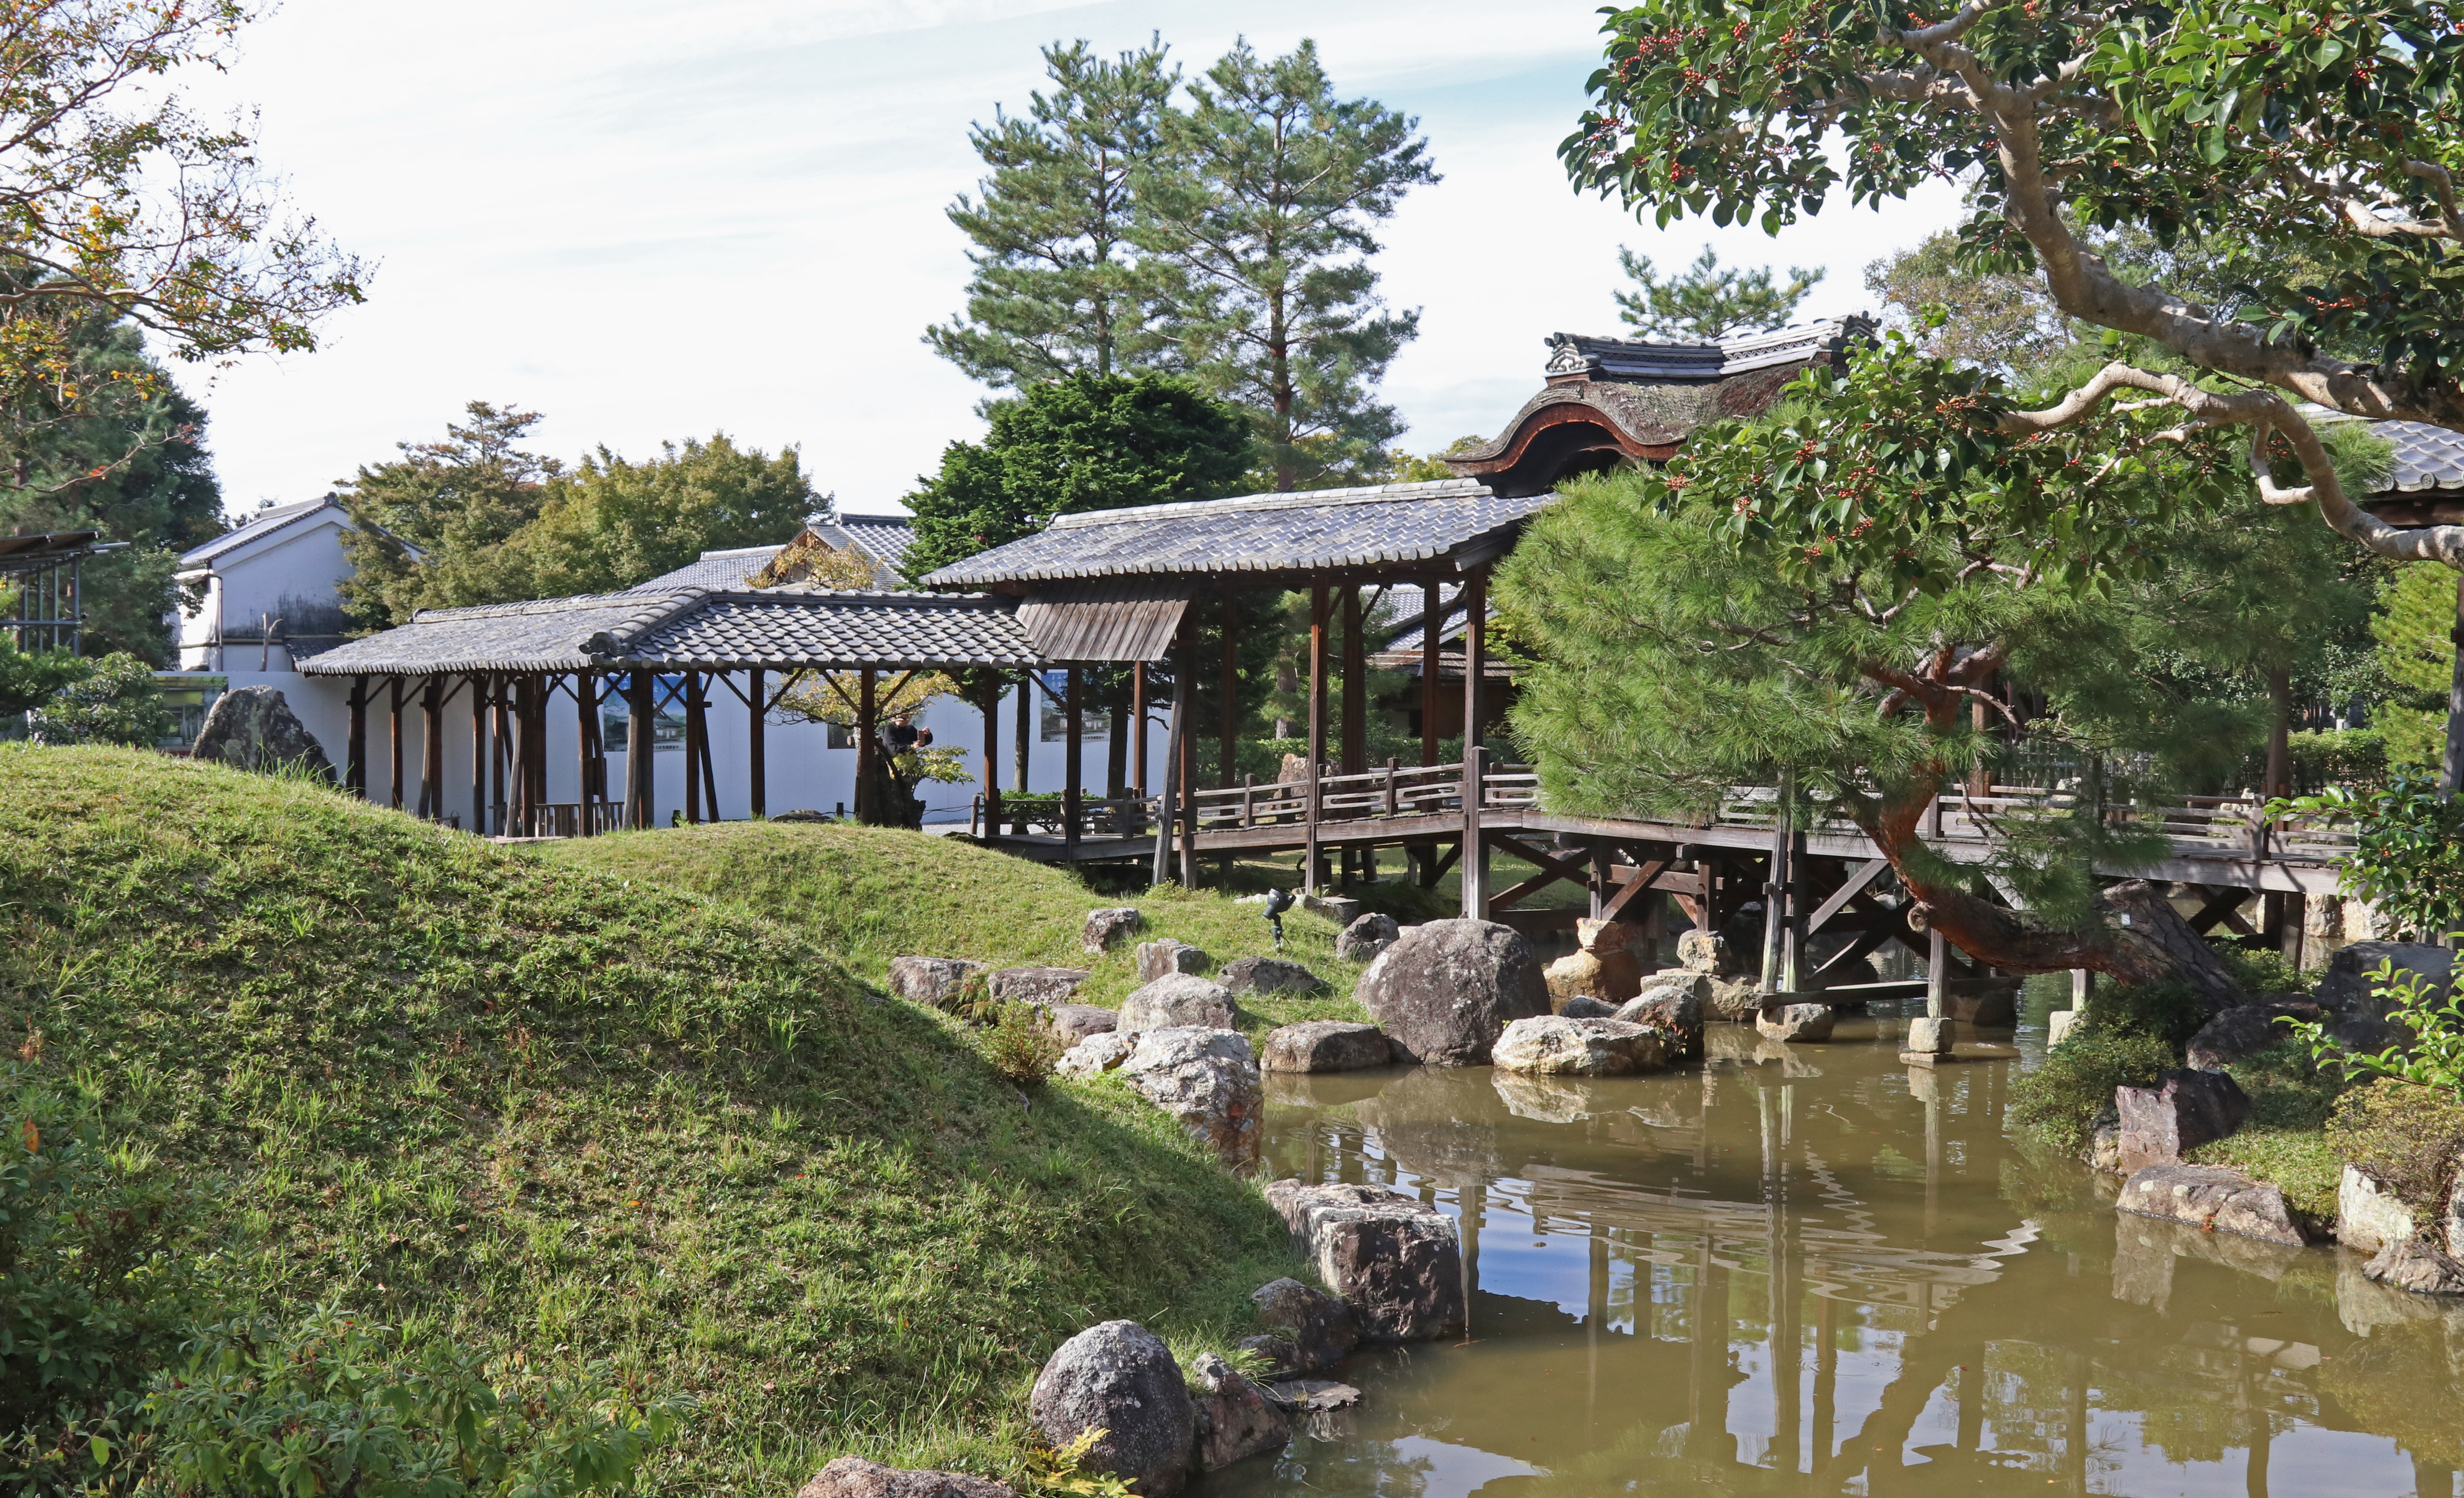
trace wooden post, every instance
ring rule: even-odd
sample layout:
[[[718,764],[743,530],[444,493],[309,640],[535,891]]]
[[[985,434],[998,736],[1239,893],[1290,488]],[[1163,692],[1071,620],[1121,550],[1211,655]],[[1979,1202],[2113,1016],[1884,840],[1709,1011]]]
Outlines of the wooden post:
[[[859,686],[856,732],[857,763],[854,794],[855,819],[859,824],[873,825],[878,821],[878,809],[872,806],[873,786],[877,771],[878,747],[876,735],[877,691],[876,672],[869,668],[858,672]]]
[[[531,694],[522,735],[530,836],[549,835],[553,827],[544,829],[547,811],[547,707],[550,685],[549,675],[542,673],[529,679]]]
[[[979,707],[983,719],[982,773],[984,789],[981,799],[985,813],[983,826],[985,836],[996,835],[1000,832],[1001,806],[997,754],[999,708],[1002,694],[998,680],[987,680],[982,687]]]
[[[1433,579],[1424,584],[1424,623],[1422,646],[1421,694],[1421,766],[1428,767],[1439,763],[1438,749],[1441,737],[1438,728],[1441,684],[1441,585]]]
[[[1079,666],[1065,667],[1065,784],[1063,792],[1064,848],[1073,860],[1080,842],[1081,830],[1083,750],[1082,734],[1082,684],[1085,672]]]
[[[512,739],[510,714],[512,689],[510,677],[492,677],[490,685],[490,709],[492,724],[493,826],[499,835],[510,833],[507,780],[511,759]]]
[[[1804,991],[1803,972],[1808,915],[1807,835],[1804,828],[1793,826],[1790,838],[1789,875],[1784,892],[1785,908],[1781,970],[1783,990],[1793,994]]]
[[[443,717],[444,679],[431,674],[424,686],[421,706],[423,716],[422,762],[419,795],[419,815],[425,819],[441,822],[443,818]]]
[[[1610,895],[1610,887],[1615,858],[1607,843],[1595,843],[1591,850],[1592,874],[1589,903],[1591,918],[1597,919],[1601,917]]]
[[[486,836],[490,830],[486,806],[488,734],[485,675],[473,675],[468,683],[471,699],[472,734],[472,813],[469,829],[477,835]]]
[[[1169,718],[1152,882],[1159,886],[1171,875],[1171,849],[1177,820],[1176,797],[1180,791],[1181,763],[1191,694],[1190,646],[1194,632],[1185,616],[1173,657],[1174,688]]]
[[[1329,590],[1324,584],[1312,588],[1309,644],[1309,688],[1306,779],[1304,893],[1316,892],[1320,878],[1320,779],[1326,740],[1328,691],[1326,668]]]
[[[1030,793],[1030,747],[1033,736],[1033,724],[1037,710],[1035,701],[1036,680],[1031,672],[1021,676],[1019,691],[1019,705],[1014,732],[1014,770],[1015,789],[1023,794]],[[1024,832],[1025,826],[1022,823],[1016,830]]]
[[[1968,795],[1980,801],[1991,794],[1991,766],[1981,761],[1970,772],[1967,784]],[[1976,738],[1981,740],[1991,729],[1987,704],[1981,699],[1971,699],[1971,727]],[[1969,809],[1971,821],[1980,814],[1981,808],[1972,805]]]
[[[748,733],[749,816],[757,820],[766,819],[766,672],[757,667],[748,671]],[[987,770],[990,766],[990,724],[987,720]]]
[[[354,676],[348,698],[349,719],[346,740],[345,786],[351,792],[365,801],[367,781],[366,749],[366,711],[368,696],[368,683],[365,675]]]
[[[715,756],[709,735],[710,676],[697,673],[692,683],[692,722],[689,732],[697,744],[701,782],[708,822],[715,823],[723,821],[715,780]]]
[[[511,679],[509,720],[513,733],[509,745],[509,772],[512,784],[505,834],[513,836],[530,836],[532,805],[529,796],[528,760],[532,735],[530,710],[531,678],[527,675]]]
[[[1366,772],[1366,647],[1360,588],[1355,584],[1343,588],[1344,645],[1342,666],[1343,677],[1342,772],[1349,776]]]
[[[1926,1016],[1938,1020],[1946,1017],[1946,988],[1947,978],[1947,941],[1938,929],[1928,932],[1928,955],[1926,986]]]
[[[1219,686],[1220,745],[1219,784],[1227,788],[1234,784],[1237,772],[1237,712],[1236,628],[1238,610],[1237,599],[1231,594],[1225,593],[1221,596],[1221,650]]]
[[[389,806],[400,810],[404,801],[405,767],[404,763],[403,680],[400,676],[388,677],[389,733],[390,737]]]
[[[1461,914],[1465,919],[1487,919],[1487,893],[1485,876],[1485,847],[1481,828],[1481,805],[1484,794],[1483,749],[1476,741],[1466,745],[1463,778],[1463,827],[1458,868],[1461,886]]]
[[[699,672],[687,671],[683,677],[686,720],[684,753],[685,777],[684,797],[685,822],[696,826],[702,822],[701,769],[701,736],[699,732],[702,716]]]
[[[2459,788],[2464,788],[2464,575],[2459,575],[2457,585],[2456,625],[2450,639],[2457,643],[2451,687],[2441,782],[2441,795],[2452,798]]]
[[[1149,795],[1147,729],[1147,662],[1133,663],[1132,688],[1133,735],[1132,743],[1133,794],[1142,798]]]
[[[1177,770],[1177,782],[1181,788],[1179,802],[1180,831],[1179,836],[1179,881],[1184,889],[1195,889],[1197,882],[1195,852],[1195,841],[1198,829],[1198,804],[1195,795],[1194,738],[1184,735],[1179,747]]]
[[[628,675],[627,771],[627,825],[639,830],[655,826],[654,813],[655,786],[653,760],[654,676],[647,669],[635,668]]]
[[[1474,568],[1464,578],[1462,596],[1465,611],[1463,662],[1464,677],[1464,834],[1459,860],[1463,897],[1463,914],[1466,918],[1486,919],[1488,914],[1487,852],[1480,823],[1484,795],[1483,757],[1478,753],[1481,732],[1485,657],[1485,568]]]
[[[1782,991],[1786,896],[1791,876],[1789,866],[1792,840],[1787,812],[1788,772],[1780,772],[1779,801],[1775,803],[1767,873],[1763,888],[1764,928],[1759,974],[1759,992],[1766,996]]]
[[[592,836],[593,767],[593,727],[597,698],[595,674],[588,670],[572,674],[572,685],[576,713],[577,811],[575,832],[577,836]]]

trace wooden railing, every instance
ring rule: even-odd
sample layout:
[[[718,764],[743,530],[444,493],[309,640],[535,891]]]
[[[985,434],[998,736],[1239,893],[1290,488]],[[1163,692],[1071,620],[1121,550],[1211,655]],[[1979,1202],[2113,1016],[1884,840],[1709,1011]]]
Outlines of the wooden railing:
[[[2264,819],[2258,799],[2241,796],[2184,796],[2180,804],[2160,806],[2145,812],[2133,806],[2108,807],[2104,814],[2109,824],[2151,826],[2183,851],[2248,854],[2254,857],[2325,862],[2348,853],[2354,845],[2354,831],[2313,818]],[[1997,784],[1983,796],[1961,789],[1946,790],[1927,810],[1923,829],[1927,839],[1982,843],[2006,835],[2008,824],[2031,817],[2076,812],[2081,803],[2080,792]],[[1718,821],[1722,826],[1770,827],[1777,793],[1768,787],[1733,786],[1723,801]],[[1855,826],[1836,819],[1807,830],[1855,834]]]

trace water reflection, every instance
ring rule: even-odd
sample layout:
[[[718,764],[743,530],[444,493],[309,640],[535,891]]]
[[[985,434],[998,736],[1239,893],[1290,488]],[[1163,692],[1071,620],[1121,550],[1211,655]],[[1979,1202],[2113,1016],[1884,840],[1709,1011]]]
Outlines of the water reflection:
[[[1368,1393],[1360,1407],[1321,1418],[1278,1459],[1260,1459],[1207,1479],[1203,1494],[1520,1495],[1705,1491],[1714,1493],[2453,1494],[2464,1455],[2464,1312],[2367,1284],[2349,1255],[2281,1249],[2113,1214],[2110,1188],[2070,1162],[2032,1156],[2001,1132],[2013,1061],[1988,1061],[1911,1073],[1896,1065],[1896,1021],[1845,1022],[1839,1045],[1787,1048],[1723,1027],[1701,1072],[1597,1081],[1424,1070],[1276,1080],[1266,1151],[1278,1175],[1397,1185],[1456,1216],[1463,1233],[1471,1324],[1467,1341],[1363,1353],[1343,1375]]]

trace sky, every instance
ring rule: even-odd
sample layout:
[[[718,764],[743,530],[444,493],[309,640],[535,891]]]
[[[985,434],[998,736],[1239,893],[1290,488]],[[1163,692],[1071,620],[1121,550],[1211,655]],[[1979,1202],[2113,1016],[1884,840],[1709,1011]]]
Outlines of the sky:
[[[1313,37],[1337,89],[1418,116],[1443,181],[1416,190],[1383,231],[1379,266],[1390,304],[1421,309],[1421,335],[1393,365],[1384,391],[1410,424],[1401,445],[1418,452],[1498,430],[1535,388],[1551,332],[1615,333],[1620,243],[1674,267],[1712,243],[1725,259],[1827,270],[1801,317],[1869,310],[1864,265],[1951,222],[1955,199],[1947,187],[1878,213],[1835,203],[1777,238],[1685,221],[1663,232],[1568,186],[1553,150],[1579,113],[1598,54],[1596,0],[1041,4],[1031,0],[429,0],[415,8],[295,0],[243,33],[232,67],[189,80],[198,106],[255,109],[262,160],[335,242],[376,264],[367,300],[325,323],[318,351],[181,373],[203,405],[229,510],[312,497],[407,441],[434,440],[473,399],[542,412],[533,450],[572,459],[601,444],[632,458],[716,430],[766,451],[795,445],[813,484],[852,513],[891,513],[949,441],[978,435],[983,390],[928,350],[920,334],[959,308],[969,267],[944,209],[981,175],[966,129],[1040,86],[1042,43],[1084,37],[1109,53],[1161,36],[1193,74],[1243,35],[1269,54]]]

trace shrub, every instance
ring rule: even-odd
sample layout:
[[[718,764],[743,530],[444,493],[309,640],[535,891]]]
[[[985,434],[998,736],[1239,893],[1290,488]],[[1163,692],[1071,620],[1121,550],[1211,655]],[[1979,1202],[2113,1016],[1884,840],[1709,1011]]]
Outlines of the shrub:
[[[2164,1044],[2177,1059],[2189,1040],[2206,1024],[2211,1013],[2205,1002],[2186,984],[2170,982],[2145,985],[2120,985],[2099,991],[2091,1002],[2079,1033],[2101,1032],[2111,1035],[2150,1038]]]
[[[2395,969],[2391,958],[2383,960],[2367,975],[2374,994],[2388,1001],[2387,1019],[2409,1029],[2415,1038],[2411,1046],[2392,1046],[2375,1054],[2351,1050],[2327,1031],[2326,1022],[2283,1022],[2319,1066],[2335,1068],[2347,1077],[2372,1076],[2393,1079],[2444,1092],[2451,1097],[2464,1096],[2464,995],[2447,996],[2422,973]]]
[[[2050,1142],[2074,1153],[2085,1147],[2098,1114],[2110,1106],[2117,1087],[2150,1085],[2164,1069],[2180,1065],[2179,1049],[2157,1035],[2099,1025],[2093,1009],[2091,1021],[2048,1053],[2042,1064],[2014,1082],[2007,1113],[2012,1122],[2036,1130]]]
[[[2356,823],[2356,848],[2340,863],[2339,877],[2343,892],[2374,905],[2396,931],[2436,940],[2464,928],[2464,798],[2444,798],[2435,781],[2396,776],[2382,786],[2360,792],[2340,785],[2316,796],[2269,803],[2268,816],[2303,815]]]
[[[2423,1086],[2386,1076],[2343,1096],[2325,1129],[2340,1158],[2361,1167],[2408,1203],[2428,1209],[2440,1202],[2455,1159],[2464,1149],[2464,1102],[2453,1091]]]
[[[1006,1078],[1022,1086],[1037,1086],[1048,1079],[1066,1047],[1061,1037],[1051,1029],[1043,1010],[1029,1003],[1001,1003],[991,1024],[980,1034],[979,1043],[987,1061]]]
[[[29,714],[29,724],[35,741],[50,746],[96,743],[151,747],[171,731],[173,723],[148,665],[132,655],[117,652],[98,660],[89,673],[59,688],[46,703]]]

